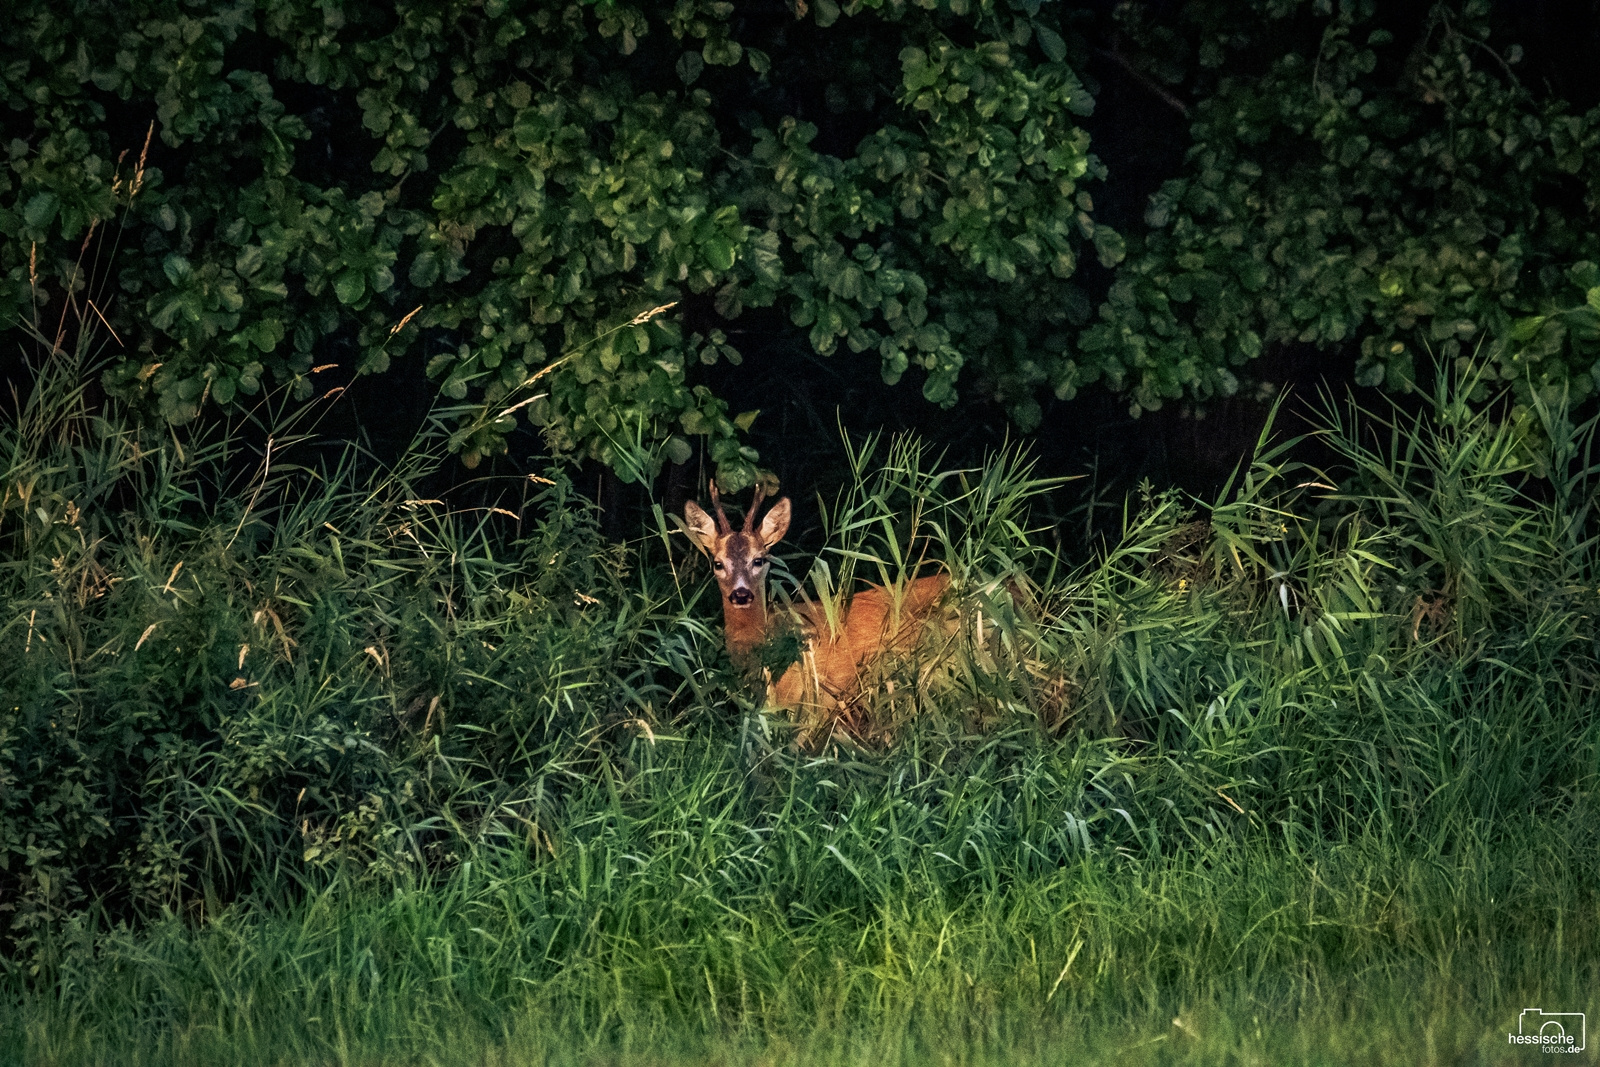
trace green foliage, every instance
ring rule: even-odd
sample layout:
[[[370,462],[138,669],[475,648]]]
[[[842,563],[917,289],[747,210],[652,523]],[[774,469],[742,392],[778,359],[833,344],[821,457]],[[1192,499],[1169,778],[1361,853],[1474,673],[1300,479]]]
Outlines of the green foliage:
[[[1404,853],[1498,847],[1540,817],[1592,818],[1596,763],[1595,429],[1540,406],[1541,439],[1469,410],[1470,379],[1414,418],[1329,415],[1338,469],[1308,472],[1266,448],[1218,503],[1199,516],[1174,496],[1148,494],[1095,561],[1071,573],[1028,525],[1028,503],[1049,488],[1012,452],[973,470],[944,470],[913,441],[856,450],[857,484],[824,517],[831,545],[811,570],[814,595],[830,604],[864,577],[891,587],[930,561],[952,576],[949,622],[915,655],[887,658],[867,674],[860,729],[817,758],[793,751],[788,718],[760,707],[716,661],[722,644],[699,601],[708,577],[696,556],[663,559],[604,547],[590,513],[555,475],[537,498],[450,509],[415,489],[445,456],[425,449],[374,479],[299,466],[292,427],[272,431],[257,463],[234,437],[148,435],[84,408],[71,361],[57,356],[3,436],[4,609],[0,619],[0,874],[12,957],[53,958],[56,933],[86,914],[215,916],[230,902],[314,890],[339,877],[374,886],[431,883],[488,847],[578,856],[631,818],[613,856],[678,883],[677,854],[654,852],[694,810],[652,806],[657,783],[694,771],[724,816],[711,870],[683,870],[703,892],[803,901],[807,915],[889,907],[913,883],[958,901],[1038,879],[1085,858],[1163,860],[1261,840],[1304,851],[1368,840]],[[586,859],[550,891],[599,892],[596,872]]]
[[[374,478],[299,466],[293,426],[173,438],[86,411],[72,361],[57,356],[3,434],[0,596],[0,886],[7,924],[0,1058],[241,1062],[365,1059],[691,1061],[775,1052],[799,1062],[924,1062],[953,1042],[997,1061],[1058,1059],[1068,1037],[1089,1063],[1176,1041],[1199,1062],[1233,1062],[1240,1047],[1268,1049],[1271,1062],[1413,1061],[1416,1030],[1437,1025],[1454,1059],[1503,1045],[1503,1022],[1531,1002],[1592,1007],[1599,755],[1594,430],[1538,404],[1539,438],[1470,409],[1474,378],[1440,390],[1420,416],[1329,409],[1334,468],[1311,472],[1267,446],[1209,509],[1147,491],[1095,559],[1070,572],[1029,525],[1028,504],[1049,488],[1015,452],[972,470],[947,470],[913,440],[855,448],[855,483],[825,515],[829,549],[811,570],[819,598],[868,578],[891,586],[932,560],[952,575],[954,628],[868,678],[867,709],[894,741],[796,753],[790,724],[739,689],[699,598],[710,578],[694,553],[606,547],[558,472],[531,499],[452,509],[414,489],[446,456],[424,448]]]
[[[13,10],[0,75],[9,121],[9,162],[0,172],[0,321],[46,321],[93,298],[123,340],[104,382],[115,395],[145,400],[174,424],[256,393],[268,377],[309,397],[314,361],[371,374],[417,347],[445,396],[477,407],[451,445],[471,465],[502,449],[520,411],[542,427],[553,448],[619,463],[619,442],[644,441],[654,464],[703,436],[729,490],[751,484],[757,471],[722,400],[693,381],[692,364],[738,356],[725,337],[708,344],[675,316],[633,321],[663,304],[730,319],[747,307],[781,306],[824,355],[840,345],[880,361],[886,381],[920,366],[929,400],[954,404],[958,374],[967,363],[1027,422],[1035,385],[1058,373],[1035,343],[1085,298],[1068,283],[1085,240],[1107,264],[1121,256],[1120,238],[1094,221],[1081,183],[1104,175],[1076,121],[1093,107],[1040,3],[872,3],[797,5],[808,24],[739,16],[733,3],[693,0],[656,8],[607,3],[372,2],[331,7],[308,0],[245,1],[201,10],[170,0],[60,6],[40,1]],[[795,120],[788,96],[816,89],[869,132],[841,155],[815,147],[816,125]],[[153,101],[157,137],[134,162],[118,154],[145,133],[112,122]],[[97,264],[77,254],[95,228],[117,230]],[[878,80],[880,56],[899,54],[899,77],[888,95]]]
[[[1518,78],[1518,47],[1490,39],[1487,0],[1437,3],[1417,36],[1398,41],[1378,4],[1292,0],[1192,0],[1173,11],[1123,3],[1113,17],[1119,58],[1194,101],[1187,162],[1150,202],[1146,231],[1125,238],[1096,220],[1089,183],[1108,178],[1079,123],[1094,103],[1077,71],[1087,51],[1062,5],[1031,2],[810,4],[760,17],[712,0],[655,9],[613,4],[378,2],[329,9],[301,0],[192,9],[170,0],[63,8],[33,0],[16,11],[1,63],[8,157],[0,175],[0,318],[42,331],[93,304],[121,338],[105,386],[178,424],[282,381],[307,398],[315,365],[363,375],[415,357],[459,409],[450,445],[470,466],[501,450],[520,419],[532,419],[557,452],[597,457],[633,480],[689,456],[700,438],[730,491],[756,480],[758,458],[722,399],[696,378],[698,366],[740,358],[735,322],[748,308],[781,310],[815,352],[870,359],[890,384],[914,372],[928,401],[952,406],[963,389],[1000,402],[1024,430],[1038,426],[1042,389],[1067,399],[1094,382],[1128,393],[1133,411],[1236,392],[1243,366],[1271,345],[1359,346],[1358,382],[1411,389],[1424,351],[1447,363],[1477,353],[1515,393],[1515,418],[1530,426],[1534,403],[1582,402],[1600,382],[1600,313],[1584,301],[1600,284],[1593,211],[1600,110],[1581,115]],[[1088,250],[1113,274],[1098,316],[1077,269]]]
[[[1119,9],[1145,69],[1168,83],[1190,82],[1197,96],[1185,174],[1165,183],[1148,208],[1146,233],[1119,270],[1098,324],[1084,333],[1081,381],[1105,380],[1131,391],[1134,408],[1152,409],[1176,397],[1228,395],[1238,387],[1237,369],[1271,344],[1360,345],[1359,384],[1410,389],[1424,348],[1446,363],[1480,352],[1495,378],[1512,384],[1521,417],[1563,395],[1580,402],[1600,384],[1600,320],[1590,313],[1550,314],[1580,303],[1600,279],[1600,244],[1593,226],[1600,110],[1574,115],[1563,101],[1525,86],[1514,71],[1522,50],[1489,40],[1487,0],[1436,4],[1407,54],[1382,22],[1383,5],[1267,0],[1231,4],[1192,0],[1177,19],[1156,20],[1136,4]],[[1309,14],[1318,32],[1303,45],[1293,35]]]
[[[557,853],[486,849],[442,883],[376,893],[341,884],[289,909],[237,908],[202,926],[168,919],[145,931],[81,932],[58,962],[30,980],[0,978],[0,1063],[243,1065],[321,1062],[674,1067],[709,1063],[905,1067],[933,1063],[988,1065],[1360,1064],[1412,1067],[1422,1050],[1442,1062],[1516,1065],[1530,1054],[1505,1042],[1527,1004],[1594,1012],[1597,947],[1594,837],[1574,822],[1544,821],[1501,843],[1416,856],[1368,843],[1299,852],[1268,840],[1214,846],[1198,857],[1077,862],[958,898],[924,878],[885,888],[870,907],[838,907],[839,897],[882,884],[874,853],[931,867],[941,860],[897,823],[918,806],[861,804],[838,831],[838,851],[813,862],[807,836],[832,835],[835,822],[798,789],[779,827],[749,823],[738,766],[697,745],[629,791],[587,811],[581,838]],[[972,868],[1000,868],[1015,855],[989,824],[976,823],[958,855]],[[999,783],[978,778],[941,803],[981,809]]]
[[[363,480],[346,464],[323,470],[297,464],[305,440],[280,426],[257,463],[241,463],[245,428],[174,438],[86,412],[72,362],[59,356],[47,366],[23,411],[0,429],[3,628],[0,723],[0,884],[10,953],[92,902],[120,914],[206,913],[244,892],[296,884],[353,862],[375,873],[446,867],[464,841],[508,821],[522,834],[548,833],[574,767],[592,768],[599,740],[664,697],[632,648],[657,648],[650,589],[627,587],[622,559],[599,537],[592,512],[557,471],[534,496],[513,489],[499,505],[450,510],[413,487],[441,462],[442,449],[414,451],[396,471]]]

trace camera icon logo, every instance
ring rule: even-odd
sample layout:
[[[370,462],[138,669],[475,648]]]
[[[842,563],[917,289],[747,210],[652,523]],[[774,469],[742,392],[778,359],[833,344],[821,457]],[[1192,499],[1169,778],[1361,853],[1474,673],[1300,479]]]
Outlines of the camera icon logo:
[[[1517,1032],[1508,1034],[1509,1044],[1537,1046],[1545,1053],[1582,1053],[1586,1046],[1586,1015],[1580,1012],[1552,1013],[1529,1007],[1519,1015]]]

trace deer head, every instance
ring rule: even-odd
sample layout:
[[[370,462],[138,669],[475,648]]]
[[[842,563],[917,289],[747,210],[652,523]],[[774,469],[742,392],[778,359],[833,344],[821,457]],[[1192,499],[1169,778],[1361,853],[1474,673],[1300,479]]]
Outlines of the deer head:
[[[788,498],[780,498],[756,528],[755,521],[763,499],[763,491],[758,484],[750,510],[746,512],[742,530],[733,530],[722,507],[714,479],[709,488],[716,515],[715,520],[693,500],[685,503],[685,521],[692,540],[711,557],[722,599],[728,650],[738,656],[751,651],[765,639],[765,597],[770,551],[783,537],[790,523],[791,507]]]

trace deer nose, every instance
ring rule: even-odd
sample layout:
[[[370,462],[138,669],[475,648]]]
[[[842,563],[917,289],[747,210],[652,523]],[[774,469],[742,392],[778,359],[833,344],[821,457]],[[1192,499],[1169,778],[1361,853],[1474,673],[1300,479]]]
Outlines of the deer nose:
[[[729,593],[728,598],[730,602],[738,606],[746,606],[754,601],[754,595],[750,590],[742,588],[737,588]]]

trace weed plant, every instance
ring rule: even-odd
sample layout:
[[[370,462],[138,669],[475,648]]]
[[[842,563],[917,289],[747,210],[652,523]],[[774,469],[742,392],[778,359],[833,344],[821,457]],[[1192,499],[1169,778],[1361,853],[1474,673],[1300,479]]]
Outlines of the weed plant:
[[[0,892],[10,919],[10,952],[33,952],[38,934],[88,907],[120,920],[170,913],[200,918],[245,893],[315,885],[318,873],[353,863],[374,876],[447,869],[470,840],[509,829],[533,843],[547,838],[558,799],[574,782],[594,782],[605,732],[669,699],[649,677],[657,599],[658,572],[629,570],[623,554],[600,542],[591,511],[558,471],[536,479],[511,507],[453,508],[414,489],[436,458],[421,450],[379,476],[359,478],[351,458],[329,470],[298,465],[304,439],[269,435],[257,462],[240,464],[235,433],[158,437],[86,409],[76,367],[64,357],[48,364],[17,418],[0,427],[4,472],[4,711],[0,713]],[[697,648],[691,629],[672,639]]]
[[[974,471],[947,471],[913,442],[871,442],[854,453],[855,486],[823,512],[830,546],[783,595],[837,599],[863,578],[890,585],[935,566],[953,575],[951,616],[920,653],[869,678],[871,730],[812,754],[791,747],[792,728],[725,668],[704,569],[658,511],[655,532],[627,550],[608,546],[558,470],[525,506],[468,512],[415,491],[436,457],[428,442],[379,476],[298,466],[289,440],[230,482],[232,436],[154,440],[84,405],[71,362],[60,361],[5,428],[3,707],[0,711],[0,888],[10,925],[1,1044],[17,1062],[348,1063],[1437,1063],[1521,1061],[1505,1037],[1523,1007],[1594,1012],[1600,969],[1595,788],[1599,763],[1594,427],[1546,409],[1536,438],[1472,412],[1446,387],[1419,417],[1327,407],[1325,436],[1339,463],[1312,471],[1269,442],[1210,507],[1147,490],[1127,504],[1120,537],[1064,562],[1028,524],[1029,501],[1055,489],[1012,450]]]

